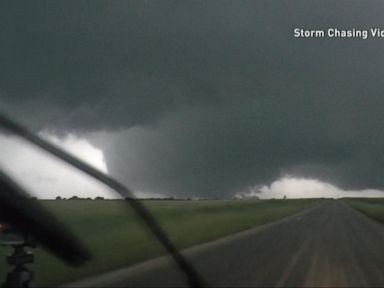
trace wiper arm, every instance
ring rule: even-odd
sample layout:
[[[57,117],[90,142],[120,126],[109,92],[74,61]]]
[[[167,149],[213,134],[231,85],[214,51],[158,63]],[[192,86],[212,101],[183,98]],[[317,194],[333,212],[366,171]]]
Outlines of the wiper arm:
[[[58,220],[50,213],[37,201],[31,200],[27,192],[0,169],[0,222],[4,223],[8,223],[27,235],[32,236],[33,240],[37,242],[57,256],[69,264],[76,265],[82,264],[91,258],[88,250],[83,245],[67,228],[67,227]]]

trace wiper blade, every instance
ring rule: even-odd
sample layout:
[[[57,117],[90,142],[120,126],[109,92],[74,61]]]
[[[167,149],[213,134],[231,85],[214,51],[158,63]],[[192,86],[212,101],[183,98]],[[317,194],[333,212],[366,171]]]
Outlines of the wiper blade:
[[[81,160],[76,157],[69,154],[57,146],[46,141],[34,133],[30,131],[25,127],[19,124],[2,114],[0,114],[0,126],[12,133],[17,135],[52,154],[68,163],[108,186],[116,192],[127,201],[132,208],[140,217],[152,233],[165,249],[172,257],[180,269],[184,272],[191,287],[201,287],[206,286],[202,278],[191,264],[184,258],[152,215],[134,196],[131,190],[118,181]]]

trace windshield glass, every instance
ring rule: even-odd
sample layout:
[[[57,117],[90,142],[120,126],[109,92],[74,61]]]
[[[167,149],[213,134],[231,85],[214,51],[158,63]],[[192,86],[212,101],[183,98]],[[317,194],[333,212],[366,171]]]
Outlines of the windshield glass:
[[[205,287],[384,287],[384,249],[384,180],[383,47],[384,33],[383,18],[384,4],[377,1],[341,0],[337,2],[316,0],[236,0],[185,1],[173,0],[98,0],[16,1],[2,0],[0,7],[0,287],[48,286],[101,287]]]

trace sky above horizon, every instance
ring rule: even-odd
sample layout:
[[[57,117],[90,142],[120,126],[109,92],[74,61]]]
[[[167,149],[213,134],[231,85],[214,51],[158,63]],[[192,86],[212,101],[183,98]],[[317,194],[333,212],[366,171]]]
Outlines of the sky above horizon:
[[[382,28],[384,5],[381,1],[146,1],[92,1],[17,1],[3,1],[0,5],[0,64],[0,111],[16,119],[47,139],[61,146],[123,182],[140,196],[213,197],[229,197],[235,195],[257,195],[268,198],[305,197],[381,196],[384,188],[384,133],[384,93],[384,39],[294,39],[293,28],[324,29],[335,27],[342,29],[356,29]],[[58,167],[44,161],[8,135],[1,135],[0,165],[47,196],[69,195],[73,193],[96,196],[107,193]]]

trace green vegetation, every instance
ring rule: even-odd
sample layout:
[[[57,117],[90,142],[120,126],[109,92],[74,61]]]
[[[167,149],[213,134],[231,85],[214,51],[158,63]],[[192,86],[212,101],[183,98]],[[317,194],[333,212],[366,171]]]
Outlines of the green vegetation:
[[[32,267],[35,273],[35,285],[50,286],[94,274],[127,266],[163,254],[163,250],[142,224],[130,208],[121,200],[92,201],[88,200],[53,200],[51,201],[42,201],[44,205],[67,224],[84,242],[90,249],[94,257],[92,261],[83,267],[77,269],[68,267],[41,249],[35,249],[36,260]],[[301,200],[218,200],[184,201],[144,201],[145,204],[152,212],[178,247],[183,248],[215,239],[259,225],[279,219],[314,205],[318,201],[314,199],[305,199]],[[6,271],[5,267],[0,264],[0,271]],[[4,257],[4,251],[2,251],[0,257]]]
[[[384,223],[384,198],[353,198],[349,199],[344,199],[345,203],[346,202],[356,209],[370,217],[374,219],[383,223]]]

